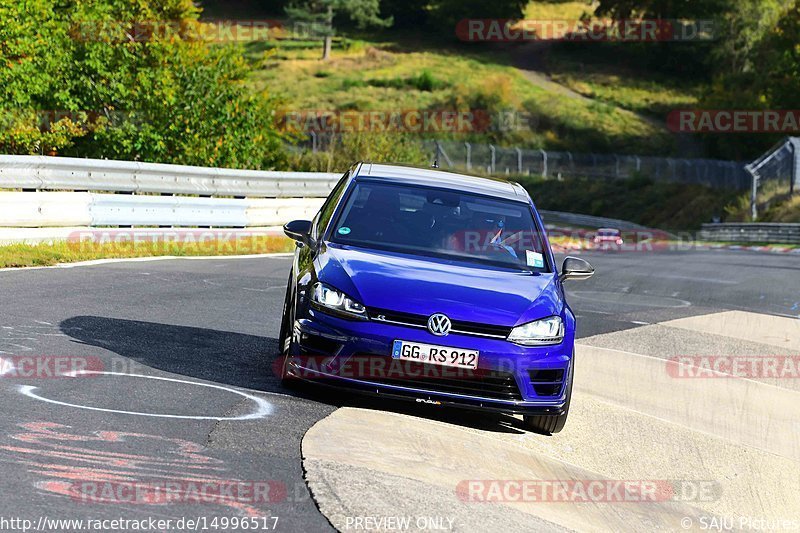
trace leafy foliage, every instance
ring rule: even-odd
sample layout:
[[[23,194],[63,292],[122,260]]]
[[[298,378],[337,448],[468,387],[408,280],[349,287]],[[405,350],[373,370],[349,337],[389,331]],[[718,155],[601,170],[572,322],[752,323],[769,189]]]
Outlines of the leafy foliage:
[[[318,35],[323,36],[329,36],[334,34],[333,21],[336,16],[349,18],[360,30],[370,26],[383,27],[388,27],[392,25],[393,21],[392,17],[381,18],[380,13],[380,7],[379,0],[301,0],[289,4],[285,9],[286,14],[293,20],[312,25]]]
[[[280,137],[272,122],[274,102],[267,94],[251,95],[243,82],[250,69],[235,46],[210,43],[198,36],[198,11],[190,0],[160,0],[153,2],[131,2],[124,0],[95,0],[62,4],[52,0],[0,0],[0,107],[7,126],[0,130],[0,150],[15,153],[47,153],[55,150],[62,154],[205,165],[259,168],[270,168],[284,160]],[[42,128],[42,116],[63,117]]]

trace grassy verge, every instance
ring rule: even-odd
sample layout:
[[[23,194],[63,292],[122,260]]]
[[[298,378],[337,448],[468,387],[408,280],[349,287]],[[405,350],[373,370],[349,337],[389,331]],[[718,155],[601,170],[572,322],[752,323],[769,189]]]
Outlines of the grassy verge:
[[[699,88],[688,84],[680,85],[666,78],[652,75],[646,76],[621,66],[612,66],[576,60],[563,53],[556,53],[551,59],[551,75],[554,81],[566,86],[578,93],[605,103],[640,113],[644,113],[659,119],[664,120],[672,110],[697,107]]]
[[[397,35],[386,41],[349,39],[334,51],[331,61],[319,61],[319,43],[312,42],[282,41],[249,45],[247,54],[254,67],[249,82],[254,91],[266,90],[283,100],[286,111],[395,111],[451,109],[488,111],[493,116],[515,111],[528,117],[526,126],[480,132],[469,137],[472,141],[578,151],[661,154],[670,153],[674,146],[672,139],[665,131],[625,109],[600,101],[587,101],[544,89],[533,84],[509,63],[508,52],[478,44],[469,45],[446,42],[435,45]],[[439,138],[446,137],[447,133],[433,132]]]
[[[757,222],[769,222],[800,223],[800,194],[789,195],[789,189],[785,184],[767,183],[759,190],[758,201],[759,209]],[[727,216],[726,221],[735,222],[751,222],[750,194],[742,194],[727,207]]]
[[[79,243],[75,242],[58,242],[50,244],[15,244],[0,246],[0,268],[38,266],[48,266],[58,264],[101,259],[167,256],[210,256],[245,255],[292,251],[294,246],[289,239],[279,236],[262,236],[258,237],[245,237],[233,240],[216,240],[188,243],[162,242]]]

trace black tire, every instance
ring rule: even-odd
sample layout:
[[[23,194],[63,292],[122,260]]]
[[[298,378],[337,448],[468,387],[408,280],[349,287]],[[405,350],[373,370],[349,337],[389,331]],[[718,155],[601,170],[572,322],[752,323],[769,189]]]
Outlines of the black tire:
[[[288,362],[291,351],[293,338],[292,331],[294,319],[293,314],[293,305],[291,305],[292,295],[292,288],[293,274],[290,273],[284,304],[278,344],[278,353],[277,358],[279,362],[276,366],[278,369],[278,376],[282,385],[286,386],[290,386],[294,385],[296,381],[288,372]]]
[[[565,426],[568,416],[572,392],[575,361],[573,356],[568,376],[566,399],[563,412],[558,415],[525,415],[523,418],[523,424],[526,430],[540,434],[549,435],[560,432]]]

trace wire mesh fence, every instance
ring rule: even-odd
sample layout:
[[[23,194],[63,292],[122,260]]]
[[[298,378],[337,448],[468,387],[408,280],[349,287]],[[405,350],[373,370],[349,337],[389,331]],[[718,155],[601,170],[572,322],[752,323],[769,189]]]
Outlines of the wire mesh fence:
[[[762,156],[745,167],[752,176],[751,187],[751,202],[752,218],[755,220],[759,211],[766,210],[774,203],[785,199],[796,192],[800,191],[800,138],[795,137],[786,139]]]
[[[440,167],[488,174],[533,175],[549,178],[574,177],[617,179],[641,176],[660,181],[703,184],[710,187],[746,190],[750,187],[751,177],[740,162],[705,159],[687,159],[611,154],[594,154],[498,147],[492,145],[450,141],[426,141],[426,147],[432,151],[432,157],[438,160]]]
[[[643,177],[659,181],[705,185],[712,188],[751,191],[752,220],[756,220],[758,212],[800,191],[800,137],[789,137],[749,165],[735,161],[693,158],[675,158],[614,154],[593,154],[535,149],[500,147],[494,145],[455,141],[421,140],[425,151],[431,154],[431,161],[436,160],[440,168],[490,175],[525,175],[540,176],[548,179],[577,178],[617,179]],[[307,143],[296,148],[315,151],[328,149],[336,136],[311,134]]]

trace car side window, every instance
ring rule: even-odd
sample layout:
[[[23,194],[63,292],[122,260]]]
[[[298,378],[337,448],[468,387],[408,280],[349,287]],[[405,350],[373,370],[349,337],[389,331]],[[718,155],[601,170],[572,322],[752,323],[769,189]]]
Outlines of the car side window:
[[[316,240],[324,231],[330,221],[336,206],[344,191],[350,172],[349,170],[342,177],[336,185],[316,216],[313,222],[313,233],[312,237]]]

